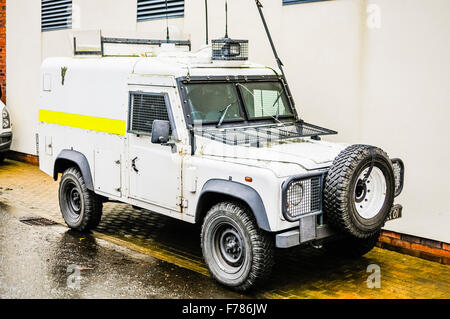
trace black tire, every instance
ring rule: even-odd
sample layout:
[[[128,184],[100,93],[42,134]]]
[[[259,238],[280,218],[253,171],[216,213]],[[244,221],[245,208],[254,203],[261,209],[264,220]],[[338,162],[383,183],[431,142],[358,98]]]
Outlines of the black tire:
[[[3,162],[5,158],[3,154],[1,152],[0,155],[0,163],[4,163]]]
[[[102,214],[102,202],[101,197],[97,195],[93,192],[87,189],[85,182],[82,175],[77,168],[72,167],[65,171],[62,176],[59,187],[59,202],[62,215],[69,228],[82,232],[85,232],[96,228],[100,222]]]
[[[328,223],[347,234],[351,235],[358,238],[368,238],[375,235],[383,226],[393,204],[395,188],[395,179],[392,164],[386,153],[378,148],[366,145],[353,145],[342,151],[334,161],[330,169],[326,178],[324,192],[324,211],[326,215]],[[368,184],[369,180],[365,182],[359,177],[372,166],[372,154],[373,156],[373,173],[376,169],[384,177],[385,189],[384,202],[379,201],[380,206],[373,215],[364,217],[358,213],[358,209],[363,207],[368,199],[370,190]],[[356,205],[360,205],[357,209]]]
[[[230,202],[223,202],[212,207],[207,214],[204,220],[201,233],[201,243],[204,259],[214,279],[221,284],[241,292],[247,291],[259,284],[270,275],[274,261],[274,245],[272,237],[258,227],[256,221],[250,211],[244,206],[238,203]]]
[[[362,256],[366,254],[372,250],[375,246],[378,241],[379,236],[381,232],[377,232],[376,234],[364,239],[352,237],[348,237],[334,241],[326,242],[323,245],[326,252],[334,256],[348,258],[357,258]]]

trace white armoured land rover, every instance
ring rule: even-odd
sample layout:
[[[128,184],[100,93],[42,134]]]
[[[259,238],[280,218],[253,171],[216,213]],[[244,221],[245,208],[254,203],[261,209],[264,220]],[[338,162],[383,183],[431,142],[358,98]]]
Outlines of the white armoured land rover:
[[[12,140],[11,122],[9,113],[7,108],[1,100],[0,102],[1,119],[0,134],[0,164],[4,159],[4,155],[10,148]],[[0,85],[0,99],[2,96],[2,90]]]
[[[330,251],[358,257],[372,249],[385,222],[401,216],[401,205],[394,205],[394,198],[401,192],[403,183],[403,165],[401,160],[392,160],[380,148],[363,145],[345,145],[322,141],[320,136],[337,132],[304,122],[298,115],[285,78],[281,71],[246,61],[248,42],[223,38],[195,53],[181,48],[188,42],[102,38],[102,52],[78,52],[75,58],[51,58],[44,61],[41,73],[42,83],[39,116],[39,146],[40,168],[56,180],[60,172],[59,202],[62,214],[69,228],[88,232],[100,223],[103,202],[113,199],[188,222],[202,224],[201,241],[204,258],[212,275],[218,282],[242,291],[260,282],[270,273],[275,248],[285,248],[308,243],[320,244]],[[108,44],[128,44],[157,47],[144,57],[128,57],[108,56],[105,51]]]

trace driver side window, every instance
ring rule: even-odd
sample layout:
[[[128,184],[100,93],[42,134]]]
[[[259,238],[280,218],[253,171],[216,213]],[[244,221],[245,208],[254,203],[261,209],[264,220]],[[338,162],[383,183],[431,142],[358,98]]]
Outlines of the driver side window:
[[[130,92],[129,120],[128,123],[128,132],[140,135],[151,135],[154,120],[162,120],[171,122],[168,111],[168,99],[167,94],[135,92]]]

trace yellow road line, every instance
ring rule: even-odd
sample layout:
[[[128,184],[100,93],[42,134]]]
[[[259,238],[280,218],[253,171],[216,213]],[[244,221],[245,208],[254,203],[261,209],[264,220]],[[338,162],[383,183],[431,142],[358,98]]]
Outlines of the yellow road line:
[[[135,251],[152,256],[160,260],[162,260],[193,271],[209,277],[210,276],[207,268],[200,265],[196,261],[192,260],[192,261],[183,256],[183,258],[175,254],[171,253],[166,250],[162,249],[158,249],[158,247],[154,246],[151,248],[143,247],[119,238],[111,236],[96,232],[92,232],[96,238],[103,239],[118,245],[123,246]]]
[[[125,135],[126,129],[126,121],[111,119],[82,115],[60,112],[44,110],[39,110],[39,122],[54,124],[84,129],[96,131],[118,135]]]

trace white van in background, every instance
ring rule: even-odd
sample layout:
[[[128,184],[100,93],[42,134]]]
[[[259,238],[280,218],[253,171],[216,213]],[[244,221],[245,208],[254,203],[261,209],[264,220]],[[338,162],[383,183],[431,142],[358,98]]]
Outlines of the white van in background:
[[[8,151],[9,151],[11,145],[12,139],[11,121],[8,109],[2,101],[0,101],[1,120],[0,131],[0,163],[3,162],[4,158],[4,154]],[[0,98],[2,97],[2,93],[1,86],[0,87]]]

